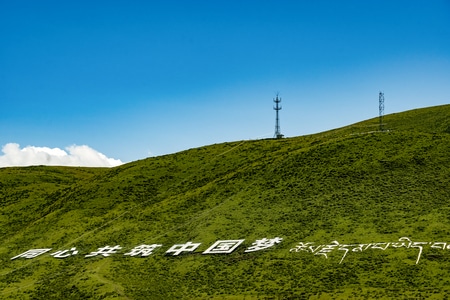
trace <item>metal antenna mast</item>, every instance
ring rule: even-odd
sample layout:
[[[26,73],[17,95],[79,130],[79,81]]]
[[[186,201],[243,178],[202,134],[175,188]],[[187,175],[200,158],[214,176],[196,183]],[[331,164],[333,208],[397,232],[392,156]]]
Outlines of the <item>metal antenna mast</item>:
[[[283,137],[283,133],[282,135],[280,129],[279,114],[279,110],[283,109],[282,108],[280,104],[281,100],[281,96],[279,99],[279,95],[277,92],[276,97],[273,101],[275,102],[275,106],[274,109],[276,112],[276,117],[275,132],[274,137],[278,139]]]
[[[379,94],[379,125],[380,131],[382,131],[384,130],[383,125],[384,107],[384,93],[380,91]]]

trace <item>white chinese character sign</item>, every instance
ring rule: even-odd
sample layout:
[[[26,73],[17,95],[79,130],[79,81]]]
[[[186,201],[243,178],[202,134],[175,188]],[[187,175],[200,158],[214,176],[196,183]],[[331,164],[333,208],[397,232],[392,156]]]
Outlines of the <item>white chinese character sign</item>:
[[[100,255],[106,257],[110,256],[112,254],[118,253],[116,252],[122,248],[118,245],[117,245],[113,247],[109,246],[107,246],[100,248],[98,248],[98,251],[92,252],[89,254],[84,257],[92,257]]]
[[[77,252],[76,247],[74,247],[69,250],[64,250],[55,252],[51,254],[50,255],[56,258],[66,258],[71,256],[76,255],[78,254],[78,250]]]
[[[310,253],[316,256],[321,256],[328,259],[337,253],[340,255],[339,264],[343,263],[346,257],[352,253],[359,253],[369,251],[388,251],[388,249],[416,249],[417,255],[415,258],[415,264],[418,264],[424,251],[431,251],[425,249],[431,249],[434,251],[443,251],[450,250],[450,243],[444,242],[415,242],[407,237],[401,237],[397,242],[386,242],[364,243],[342,244],[335,240],[328,244],[317,245],[313,242],[299,242],[295,247],[290,249],[289,252],[302,253]],[[201,254],[230,254],[237,250],[245,241],[244,239],[238,239],[234,240],[218,240],[204,250]],[[145,258],[154,254],[160,248],[164,246],[161,244],[142,244],[132,248],[121,255],[124,256]],[[240,250],[244,253],[251,253],[268,249],[275,246],[283,241],[283,238],[276,237],[274,238],[264,238],[256,240],[244,250]],[[203,244],[199,243],[188,242],[183,244],[175,244],[165,251],[165,255],[178,256],[185,253],[193,253]],[[122,248],[120,245],[110,246],[107,245],[85,255],[84,258],[97,257],[108,257],[112,255],[119,255]],[[53,248],[39,248],[28,250],[11,258],[11,260],[22,259],[33,259],[39,257],[46,253],[50,252]],[[48,254],[52,257],[59,259],[66,259],[77,255],[80,251],[75,247],[68,249],[62,249]]]
[[[155,249],[160,247],[163,245],[159,244],[154,244],[150,245],[141,245],[134,248],[128,253],[123,254],[126,255],[140,257],[146,257],[152,254]]]
[[[207,250],[202,253],[204,254],[228,254],[233,252],[244,240],[242,239],[240,240],[220,240],[216,242],[210,247]]]
[[[202,243],[194,243],[188,242],[185,244],[179,244],[173,245],[170,249],[166,251],[166,254],[171,254],[174,256],[180,255],[183,252],[192,252],[198,248],[201,244]]]
[[[247,248],[248,249],[244,251],[247,253],[250,252],[259,251],[265,249],[266,249],[280,243],[284,239],[277,237],[276,238],[270,239],[264,238],[260,240],[256,240],[252,245],[251,247]]]
[[[51,248],[47,248],[43,249],[31,249],[27,251],[12,258],[10,259],[13,260],[19,258],[25,258],[29,259],[34,258],[51,250]]]

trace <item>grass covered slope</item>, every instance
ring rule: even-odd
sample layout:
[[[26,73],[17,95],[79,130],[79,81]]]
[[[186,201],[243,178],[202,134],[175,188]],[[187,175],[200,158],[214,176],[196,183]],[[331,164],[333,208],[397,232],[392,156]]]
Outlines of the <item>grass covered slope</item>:
[[[277,140],[263,140],[226,143],[193,149],[170,155],[151,158],[108,169],[41,167],[0,169],[0,261],[0,298],[11,299],[200,299],[329,298],[426,297],[439,299],[450,293],[450,283],[447,274],[450,267],[450,218],[450,105],[421,109],[385,116],[386,131],[379,133],[376,119],[313,135]],[[201,254],[217,240],[245,240],[232,254]],[[175,244],[190,242],[202,244],[193,252],[175,256],[164,254]],[[152,254],[144,258],[123,255],[141,244],[161,244]],[[244,253],[256,240],[282,238],[282,242],[264,250]],[[35,258],[11,258],[28,250],[52,247],[52,250]],[[106,245],[122,248],[109,256],[84,257]],[[64,259],[53,258],[50,253],[74,248],[80,253]]]

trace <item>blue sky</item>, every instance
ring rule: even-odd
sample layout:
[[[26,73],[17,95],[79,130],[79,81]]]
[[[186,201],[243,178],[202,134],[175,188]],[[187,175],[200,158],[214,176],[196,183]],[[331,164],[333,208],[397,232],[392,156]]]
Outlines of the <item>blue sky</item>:
[[[278,91],[282,97],[281,132],[289,137],[311,134],[378,116],[378,91],[385,91],[385,114],[417,108],[450,103],[450,1],[273,1],[269,0],[249,1],[50,1],[0,0],[0,146],[15,143],[25,146],[64,148],[74,145],[86,145],[110,157],[126,162],[221,142],[273,137],[276,118],[272,101]]]

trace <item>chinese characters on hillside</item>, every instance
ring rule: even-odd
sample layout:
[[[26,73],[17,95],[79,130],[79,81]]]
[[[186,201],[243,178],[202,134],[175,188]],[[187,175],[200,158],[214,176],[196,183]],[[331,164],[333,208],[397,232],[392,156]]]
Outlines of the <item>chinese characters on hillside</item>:
[[[292,253],[309,253],[316,256],[321,256],[328,259],[331,253],[339,253],[340,257],[339,264],[343,263],[344,259],[351,253],[359,253],[367,251],[379,250],[384,251],[388,249],[414,249],[418,252],[414,263],[418,264],[422,255],[424,247],[440,250],[450,250],[450,243],[442,242],[413,242],[409,237],[401,237],[397,242],[358,243],[352,244],[342,244],[335,240],[328,244],[322,244],[318,245],[314,242],[300,242],[293,248],[289,250]],[[97,250],[84,255],[85,258],[94,257],[107,257],[125,252],[124,256],[145,258],[153,254],[163,246],[162,244],[143,244],[126,251],[121,252],[122,248],[120,245],[99,247]],[[27,259],[31,259],[46,253],[55,258],[63,259],[80,254],[76,247],[49,253],[52,248],[31,249],[11,258],[13,260],[20,258]],[[236,240],[218,240],[205,250],[201,254],[231,254],[246,240],[242,239]],[[201,244],[201,243],[188,242],[183,244],[175,244],[165,251],[165,255],[176,256],[186,253],[194,253]],[[284,239],[276,237],[271,239],[265,238],[257,240],[244,250],[244,253],[249,253],[266,249],[281,243]]]
[[[239,240],[220,240],[216,242],[201,254],[229,254],[231,253],[244,242],[244,238]],[[162,247],[162,244],[155,244],[147,245],[143,244],[135,247],[122,255],[134,257],[148,257],[158,248]],[[264,238],[260,240],[256,240],[251,246],[247,248],[244,252],[252,252],[266,249],[280,243],[284,239],[277,237],[276,238],[270,239]],[[168,255],[177,256],[185,252],[194,252],[202,243],[196,243],[188,242],[184,244],[176,244],[169,248],[165,253]],[[115,246],[106,246],[98,248],[97,250],[85,255],[86,258],[98,256],[107,257],[114,254],[119,254],[122,248],[119,244]],[[31,259],[53,250],[50,248],[43,248],[41,249],[31,249],[14,257],[10,260],[21,258]],[[49,254],[54,257],[63,259],[78,254],[78,250],[74,247],[67,250],[62,250]]]

